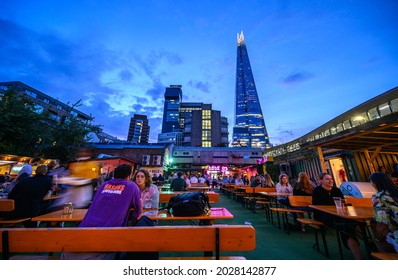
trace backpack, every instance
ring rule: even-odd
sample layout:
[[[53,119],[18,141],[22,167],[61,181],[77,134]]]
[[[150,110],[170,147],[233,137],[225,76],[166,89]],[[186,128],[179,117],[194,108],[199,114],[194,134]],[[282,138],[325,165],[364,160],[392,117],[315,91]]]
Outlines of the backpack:
[[[174,196],[170,198],[167,208],[168,211],[175,216],[200,216],[198,215],[206,214],[210,212],[210,207],[208,195],[202,192],[187,192],[189,193],[184,193],[177,196]]]

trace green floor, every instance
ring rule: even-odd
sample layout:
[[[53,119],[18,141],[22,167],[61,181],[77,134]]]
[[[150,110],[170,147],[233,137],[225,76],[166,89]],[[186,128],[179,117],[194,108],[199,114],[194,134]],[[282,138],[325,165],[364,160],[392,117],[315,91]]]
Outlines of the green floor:
[[[255,213],[243,207],[242,204],[224,194],[220,194],[220,198],[219,202],[212,204],[212,207],[225,207],[234,215],[234,219],[230,220],[216,220],[216,224],[234,224],[241,225],[249,221],[256,230],[256,247],[255,251],[230,253],[229,255],[235,255],[244,256],[250,260],[325,260],[329,259],[312,248],[315,241],[314,232],[312,228],[307,228],[305,232],[298,230],[291,231],[289,235],[267,221],[264,210],[257,210]],[[329,230],[326,236],[330,257],[330,259],[340,260],[338,249],[336,236],[334,230]],[[344,259],[348,260],[353,259],[351,252],[343,248],[344,254]],[[159,225],[167,225],[170,223],[160,221]],[[276,215],[273,222],[276,226]],[[323,250],[322,243],[320,240],[321,250]],[[362,243],[360,247],[364,247]],[[167,256],[172,254],[164,254]]]

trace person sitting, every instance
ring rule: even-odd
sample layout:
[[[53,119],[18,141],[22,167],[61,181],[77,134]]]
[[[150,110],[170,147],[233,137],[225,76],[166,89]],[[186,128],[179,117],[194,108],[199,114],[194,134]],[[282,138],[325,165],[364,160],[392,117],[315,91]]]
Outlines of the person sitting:
[[[140,216],[142,207],[141,202],[141,193],[136,183],[129,181],[132,173],[132,166],[127,164],[122,164],[114,169],[114,179],[104,182],[99,188],[94,197],[91,205],[88,210],[79,227],[116,227],[127,226],[130,220],[134,226],[137,222],[137,218]],[[116,255],[115,253],[69,253],[63,253],[61,259],[114,259]]]
[[[198,179],[196,175],[194,174],[193,173],[190,177],[190,180],[191,184],[195,184],[198,183]],[[177,174],[178,176],[178,173]]]
[[[190,188],[191,186],[191,184],[187,174],[184,173],[182,177],[185,181],[186,183],[186,188]]]
[[[203,175],[198,178],[198,183],[202,184],[206,183],[206,180],[203,176]]]
[[[240,174],[238,174],[236,178],[234,183],[236,184],[234,185],[244,185],[244,183],[242,179]]]
[[[340,189],[334,186],[334,182],[332,176],[327,173],[322,173],[318,176],[321,184],[313,190],[312,195],[312,205],[335,205],[333,197],[339,197],[344,199],[344,196]],[[345,247],[349,249],[353,255],[355,259],[362,259],[359,243],[355,233],[356,229],[349,224],[341,225],[340,233],[341,231],[341,238]],[[314,211],[314,219],[322,222],[331,228],[335,228],[334,218],[332,215],[319,211]]]
[[[379,252],[398,252],[398,188],[387,174],[381,172],[377,172],[370,175],[369,179],[373,186],[377,189],[377,193],[372,196],[372,201],[374,212],[374,222],[371,224],[375,240],[376,246]]]
[[[185,181],[182,177],[182,172],[178,171],[180,172],[177,172],[177,178],[173,179],[172,183],[171,181],[170,189],[173,191],[185,191],[187,187],[187,185]]]
[[[148,209],[158,209],[159,205],[159,194],[158,187],[154,184],[153,184],[150,176],[148,171],[144,169],[138,169],[133,176],[132,180],[136,183],[140,190],[141,194],[141,200],[143,208]]]
[[[160,172],[157,178],[157,180],[158,182],[163,184],[164,180],[165,180],[161,173]]]
[[[155,173],[154,173],[151,180],[152,180],[153,183],[157,183],[158,179],[158,178]]]
[[[276,187],[270,175],[266,173],[265,175],[264,173],[264,183],[263,187],[268,188],[274,188]]]
[[[16,177],[16,180],[21,174],[26,173],[30,176],[32,176],[33,170],[33,166],[38,166],[40,163],[42,158],[36,157],[30,160],[28,164],[24,165]]]
[[[48,170],[46,165],[39,165],[36,169],[36,173],[34,177],[29,177],[20,181],[16,184],[8,195],[8,199],[13,199],[15,203],[15,210],[7,214],[7,218],[21,218],[34,217],[40,215],[44,209],[46,205],[43,199],[48,192],[52,187],[52,181],[51,177],[46,176]],[[28,223],[24,226],[34,226],[34,223]]]
[[[306,196],[311,196],[314,188],[310,180],[308,175],[304,172],[300,172],[298,176],[298,179],[293,189],[293,195]]]
[[[293,189],[289,182],[289,177],[285,174],[280,174],[279,179],[279,181],[276,186],[276,192],[281,193],[292,193],[293,191]],[[279,203],[286,206],[290,206],[289,203],[288,196],[278,196],[277,199]]]
[[[252,188],[261,187],[261,180],[259,174],[256,174],[256,176],[251,181],[250,185]]]

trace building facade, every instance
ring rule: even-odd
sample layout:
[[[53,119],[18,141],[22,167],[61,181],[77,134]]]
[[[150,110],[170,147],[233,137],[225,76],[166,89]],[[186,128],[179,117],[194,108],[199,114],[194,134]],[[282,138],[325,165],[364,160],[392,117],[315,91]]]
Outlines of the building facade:
[[[258,148],[270,148],[270,144],[258,96],[254,79],[244,38],[243,31],[237,36],[237,58],[235,107],[235,125],[233,129],[233,142],[243,146]]]
[[[83,121],[86,125],[94,119],[92,117],[78,110],[73,107],[61,102],[57,99],[53,98],[46,94],[23,83],[19,81],[12,81],[10,82],[0,82],[0,92],[6,90],[13,89],[19,94],[23,94],[33,102],[35,106],[37,113],[41,113],[45,111],[49,113],[50,119],[54,121],[59,123],[63,121],[67,116],[72,115]]]
[[[216,110],[212,110],[212,105],[210,104],[183,102],[180,108],[180,125],[183,129],[183,146],[206,147],[228,146],[228,123],[227,118],[221,116],[221,112]]]
[[[130,142],[137,144],[144,143],[148,143],[149,137],[150,127],[148,124],[148,120],[146,115],[133,114],[135,115],[132,119],[131,117],[130,123],[127,140]]]

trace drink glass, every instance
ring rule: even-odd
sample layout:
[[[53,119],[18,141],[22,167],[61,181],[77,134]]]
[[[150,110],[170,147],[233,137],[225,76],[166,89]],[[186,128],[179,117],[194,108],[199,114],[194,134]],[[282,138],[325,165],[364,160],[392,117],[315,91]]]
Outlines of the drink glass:
[[[342,202],[340,197],[333,197],[334,201],[335,204],[337,209],[342,209]]]

